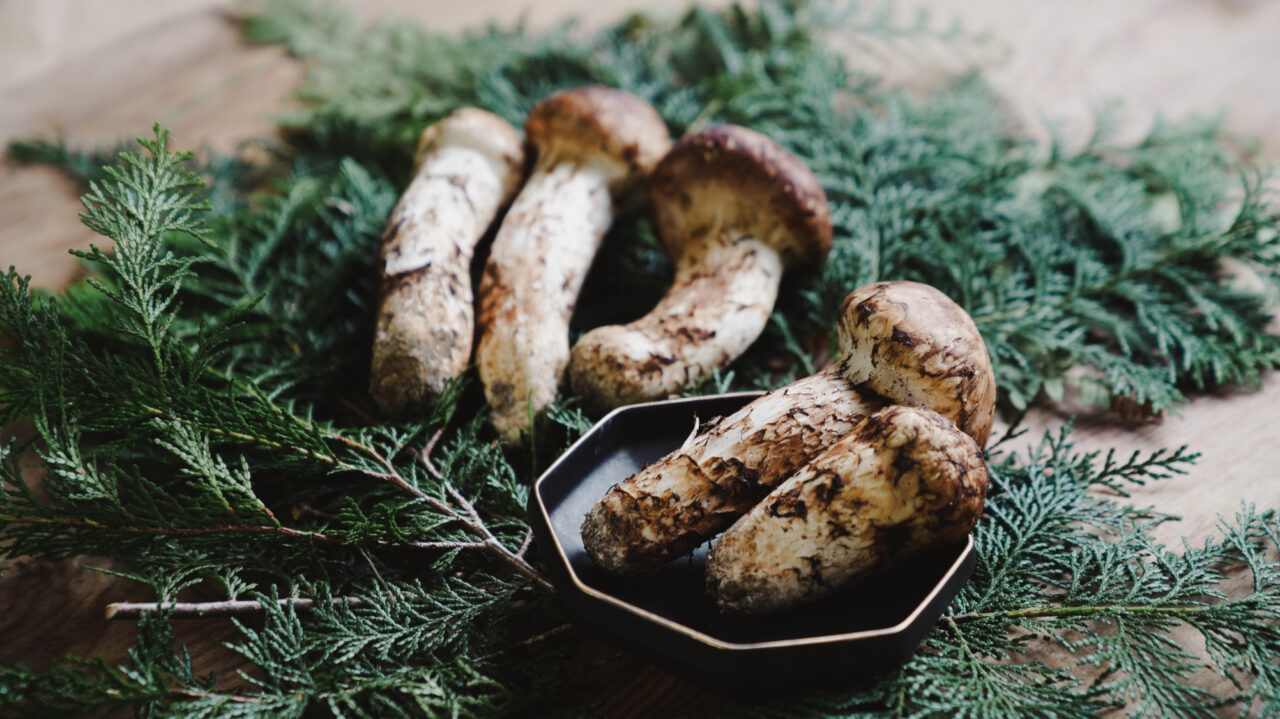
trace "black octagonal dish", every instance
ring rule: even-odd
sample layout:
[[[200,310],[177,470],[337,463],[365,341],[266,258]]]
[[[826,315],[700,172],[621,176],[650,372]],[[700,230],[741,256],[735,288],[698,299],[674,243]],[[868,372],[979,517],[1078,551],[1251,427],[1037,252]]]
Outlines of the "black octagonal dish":
[[[739,393],[632,405],[615,410],[603,418],[538,479],[529,500],[529,519],[565,612],[581,628],[599,638],[616,643],[692,679],[737,694],[827,684],[856,682],[900,666],[911,654],[973,571],[975,559],[972,541],[924,554],[826,599],[793,610],[760,617],[721,616],[705,592],[704,570],[707,545],[649,575],[620,578],[598,569],[584,552],[579,528],[587,512],[611,486],[684,443],[697,422],[732,413],[761,394]]]

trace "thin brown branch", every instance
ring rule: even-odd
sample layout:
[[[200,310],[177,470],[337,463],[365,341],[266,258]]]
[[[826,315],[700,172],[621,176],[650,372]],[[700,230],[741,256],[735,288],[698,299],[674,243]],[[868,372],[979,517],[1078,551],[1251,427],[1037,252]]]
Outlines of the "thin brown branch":
[[[371,556],[364,547],[358,547],[360,553],[366,561],[383,590],[384,593],[391,594],[389,586],[377,568]]]
[[[345,538],[281,526],[269,525],[216,525],[204,527],[155,527],[108,525],[98,522],[71,517],[44,517],[20,515],[0,515],[0,522],[5,523],[72,527],[153,536],[201,536],[221,534],[242,534],[273,535],[333,544],[342,544],[347,542]]]
[[[1088,606],[1059,606],[1033,607],[1015,610],[966,613],[944,617],[948,621],[954,623],[967,622],[991,618],[1049,618],[1123,614],[1134,616],[1169,615],[1192,615],[1207,612],[1216,607],[1208,605],[1186,605],[1164,606],[1138,605],[1090,605]]]
[[[459,518],[459,521],[471,531],[484,539],[484,542],[491,552],[513,567],[516,571],[540,587],[548,591],[554,591],[553,585],[547,579],[523,558],[502,545],[483,522],[473,503],[471,502],[449,482],[444,481],[444,489],[464,508],[470,520]]]
[[[409,542],[404,546],[410,546],[421,549],[445,550],[458,549],[486,549],[485,542],[479,541],[464,542],[462,541],[425,541],[421,542]]]
[[[488,530],[473,503],[468,499],[448,481],[444,481],[444,485],[445,491],[457,502],[463,507],[471,523],[475,525],[483,536],[488,539],[492,539],[494,535]]]
[[[137,619],[146,614],[164,611],[171,617],[177,619],[196,619],[214,617],[242,616],[262,613],[265,609],[262,603],[256,600],[224,600],[220,601],[195,603],[171,602],[160,603],[134,602],[119,602],[108,604],[105,610],[105,619]],[[305,598],[286,598],[277,600],[279,607],[291,607],[297,610],[308,610],[314,607],[316,600]],[[342,604],[351,607],[357,607],[363,604],[362,600],[353,597],[331,599],[330,603],[335,605]]]
[[[364,424],[369,425],[378,424],[379,419],[371,415],[361,407],[354,402],[347,398],[340,398],[339,402],[344,407],[356,415]]]
[[[199,690],[187,689],[173,688],[169,691],[171,695],[199,699],[220,699],[239,704],[257,704],[262,702],[261,698],[249,696],[198,691]]]
[[[435,467],[430,458],[433,451],[442,436],[445,428],[442,425],[432,436],[420,453],[419,457],[424,466],[431,475],[437,479],[444,480],[444,475]]]
[[[331,544],[355,544],[342,537],[279,526],[257,525],[223,525],[204,527],[177,527],[173,528],[106,525],[102,523],[70,517],[37,517],[18,515],[0,515],[0,522],[18,524],[61,526],[152,536],[204,536],[222,534],[253,534],[282,536],[297,539],[302,539]],[[463,542],[459,541],[446,541],[392,542],[380,540],[374,542],[378,547],[392,548],[408,548],[430,550],[472,549],[489,550],[486,541]]]
[[[324,521],[332,521],[338,518],[336,514],[320,510],[305,502],[301,502],[293,506],[291,514],[295,520],[307,516],[312,516]]]
[[[385,472],[375,472],[348,465],[349,468],[363,473],[368,476],[383,479],[399,487],[415,497],[431,502],[435,500],[417,487],[411,484],[400,474],[391,461],[375,449],[346,438],[342,438],[355,448],[359,448],[369,457],[386,470]]]
[[[564,623],[539,634],[533,636],[500,650],[477,658],[477,661],[487,661],[509,653],[515,649],[531,646],[564,634],[572,629],[573,625],[569,623]]]
[[[534,537],[532,527],[528,527],[524,538],[516,554],[519,558],[524,558],[532,543],[533,537]]]

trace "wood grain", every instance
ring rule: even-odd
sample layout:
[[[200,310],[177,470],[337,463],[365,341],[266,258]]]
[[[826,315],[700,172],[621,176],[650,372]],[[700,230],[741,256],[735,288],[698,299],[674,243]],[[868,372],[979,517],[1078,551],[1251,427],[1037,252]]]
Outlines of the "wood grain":
[[[1155,0],[1012,3],[995,0],[912,0],[896,6],[903,17],[923,8],[943,27],[955,16],[969,31],[990,30],[996,44],[871,40],[833,32],[831,40],[856,63],[885,72],[898,83],[927,85],[941,75],[980,66],[1021,118],[1028,134],[1047,137],[1045,119],[1055,119],[1075,138],[1087,134],[1093,110],[1108,97],[1126,100],[1125,136],[1137,137],[1159,112],[1173,117],[1225,108],[1229,128],[1260,138],[1264,155],[1280,160],[1280,41],[1280,1]],[[76,146],[108,146],[146,132],[156,119],[172,127],[177,146],[232,149],[238,142],[271,134],[270,114],[289,108],[288,92],[302,78],[302,70],[278,49],[243,46],[227,0],[184,0],[158,15],[145,0],[44,0],[39,10],[21,0],[0,0],[0,140],[60,133]],[[1231,390],[1195,399],[1178,416],[1133,428],[1087,417],[1076,438],[1088,447],[1142,449],[1189,444],[1204,455],[1190,474],[1135,490],[1135,501],[1184,518],[1163,528],[1161,539],[1199,541],[1244,501],[1280,508],[1280,440],[1280,380],[1271,373],[1259,391]],[[79,568],[92,560],[59,562],[20,560],[0,580],[0,663],[46,664],[63,653],[99,653],[120,662],[132,637],[131,624],[100,619],[108,602],[146,599],[135,585]],[[51,171],[16,166],[0,162],[0,265],[16,265],[44,287],[61,288],[79,272],[66,250],[85,246],[93,238],[76,220],[75,187]],[[600,715],[633,719],[710,710],[720,699],[639,660],[613,658],[606,646],[587,643],[600,665],[579,679],[580,690],[603,696]],[[518,0],[480,0],[469,3],[403,0],[348,1],[367,19],[394,12],[444,31],[525,16],[535,26],[546,26],[571,13],[593,24],[618,18],[627,8],[591,0],[549,0],[529,9]],[[190,642],[199,671],[226,671],[237,659],[218,644],[234,634],[227,622],[179,623],[180,639]],[[670,11],[686,3],[674,0],[644,3],[647,11]],[[1062,419],[1043,412],[1032,419],[1036,427],[1054,426]]]

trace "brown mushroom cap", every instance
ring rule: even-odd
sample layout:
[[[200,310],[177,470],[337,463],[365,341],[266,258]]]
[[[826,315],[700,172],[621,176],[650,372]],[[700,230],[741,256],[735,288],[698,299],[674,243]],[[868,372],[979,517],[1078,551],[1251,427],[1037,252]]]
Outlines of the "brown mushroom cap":
[[[415,154],[415,165],[420,165],[430,155],[440,148],[447,146],[467,147],[490,157],[498,168],[509,167],[511,172],[519,174],[523,156],[521,134],[505,120],[495,114],[478,108],[467,107],[456,110],[424,130],[421,134]]]
[[[879,282],[855,289],[842,303],[837,335],[842,353],[840,368],[846,379],[857,387],[870,390],[896,404],[930,408],[951,419],[982,447],[986,444],[994,418],[996,387],[987,348],[970,315],[938,289],[916,282]]]
[[[649,103],[625,91],[601,86],[586,86],[557,92],[540,101],[532,110],[525,123],[526,138],[538,151],[541,158],[578,159],[601,158],[615,160],[624,166],[630,179],[646,176],[671,146],[670,135],[663,120]]]
[[[804,163],[764,135],[739,126],[725,125],[710,128],[682,138],[656,167],[650,181],[649,200],[654,225],[670,256],[677,257],[685,242],[725,230],[743,231],[777,250],[786,266],[821,263],[830,249],[832,236],[829,205],[820,183]]]

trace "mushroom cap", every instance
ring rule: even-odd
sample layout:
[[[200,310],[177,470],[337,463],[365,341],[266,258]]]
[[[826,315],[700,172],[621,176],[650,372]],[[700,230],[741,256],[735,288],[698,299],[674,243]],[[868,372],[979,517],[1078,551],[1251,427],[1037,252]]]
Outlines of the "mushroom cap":
[[[556,92],[542,100],[533,108],[526,121],[525,130],[527,141],[538,149],[540,159],[550,158],[554,160],[573,158],[584,160],[600,159],[621,164],[625,168],[627,177],[632,180],[646,176],[671,146],[670,135],[663,120],[649,103],[625,91],[601,86],[586,86]]]
[[[468,107],[459,109],[424,129],[420,137],[415,154],[415,170],[432,154],[440,148],[453,146],[464,147],[482,153],[500,170],[502,175],[514,175],[517,182],[523,169],[523,148],[521,134],[505,120],[495,114],[478,108]]]
[[[829,205],[821,185],[807,166],[768,137],[738,125],[714,126],[681,139],[655,169],[650,181],[649,200],[655,228],[670,256],[678,257],[684,244],[725,230],[747,233],[779,252],[785,266],[819,264],[831,249],[832,231]]]
[[[854,290],[842,303],[837,334],[842,355],[839,367],[847,380],[858,387],[875,393],[895,404],[930,408],[949,418],[982,447],[986,444],[994,418],[996,389],[993,371],[985,344],[971,317],[945,294],[930,285],[906,281],[873,283]]]

